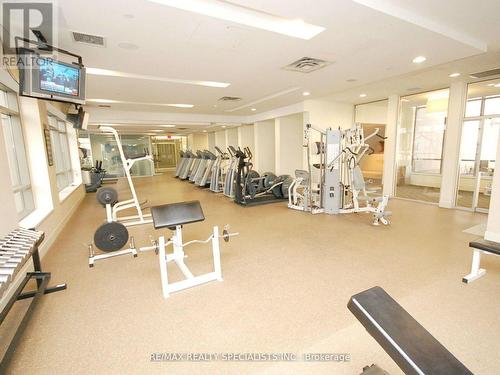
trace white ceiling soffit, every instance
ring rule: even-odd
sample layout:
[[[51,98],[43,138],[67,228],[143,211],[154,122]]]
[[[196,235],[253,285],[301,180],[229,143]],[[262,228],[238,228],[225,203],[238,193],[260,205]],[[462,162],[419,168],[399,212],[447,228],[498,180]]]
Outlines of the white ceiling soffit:
[[[230,86],[230,83],[211,81],[190,80],[171,78],[148,75],[130,73],[111,70],[106,69],[94,68],[90,67],[86,69],[86,73],[90,75],[103,76],[116,77],[137,79],[163,82],[183,84],[204,86],[211,87],[220,88],[224,88]]]
[[[215,18],[281,34],[306,40],[309,40],[326,29],[323,27],[309,24],[300,19],[288,19],[247,7],[234,4],[228,1],[212,0],[148,0],[152,2]]]
[[[386,14],[440,34],[470,46],[484,52],[487,52],[487,43],[459,30],[448,26],[442,22],[437,22],[427,17],[423,16],[412,10],[406,9],[397,4],[393,1],[389,0],[351,0],[357,3]],[[453,4],[449,3],[450,8],[453,8]]]
[[[294,87],[287,89],[267,96],[251,102],[247,103],[246,104],[232,109],[226,110],[226,112],[232,112],[240,110],[269,100],[283,96],[296,91],[300,89],[300,87]]]

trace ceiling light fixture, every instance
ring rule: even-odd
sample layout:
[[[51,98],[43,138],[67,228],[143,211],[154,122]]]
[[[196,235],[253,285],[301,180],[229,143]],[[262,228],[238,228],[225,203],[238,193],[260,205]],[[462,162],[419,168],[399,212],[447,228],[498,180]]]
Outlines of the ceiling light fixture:
[[[94,103],[115,104],[125,104],[138,105],[161,106],[171,107],[182,108],[192,108],[195,106],[192,104],[170,103],[159,103],[137,102],[125,101],[106,99],[86,99],[86,102]]]
[[[309,96],[310,94],[310,92],[305,91],[304,93],[303,91],[303,96]]]
[[[366,97],[368,95],[366,94],[363,93],[363,94],[358,95],[362,98]]]
[[[416,57],[412,60],[413,62],[414,63],[419,64],[424,62],[425,60],[426,62],[426,57],[422,56],[418,56]]]
[[[494,85],[494,87],[499,88],[500,88],[500,83],[498,83]]]
[[[221,128],[226,128],[226,126],[224,125],[222,125]]]
[[[123,72],[105,69],[96,68],[88,67],[85,72],[90,75],[104,76],[126,78],[138,79],[155,81],[173,83],[185,84],[202,86],[218,88],[225,88],[231,85],[229,83],[210,81],[188,80],[181,79],[162,77]]]
[[[256,111],[256,108],[251,108],[251,111]]]
[[[458,73],[453,73],[449,75],[450,78],[454,78],[460,76],[460,73],[456,72]]]
[[[148,0],[152,2],[196,13],[215,18],[277,33],[302,39],[309,40],[326,29],[323,27],[309,24],[299,19],[290,19],[259,11],[251,8],[230,3],[226,1],[208,0]]]

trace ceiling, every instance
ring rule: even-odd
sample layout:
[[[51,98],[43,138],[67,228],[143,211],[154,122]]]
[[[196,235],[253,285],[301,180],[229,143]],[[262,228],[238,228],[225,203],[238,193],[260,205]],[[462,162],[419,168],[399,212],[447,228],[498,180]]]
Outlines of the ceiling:
[[[83,7],[81,0],[59,1],[59,46],[83,56],[86,67],[106,69],[129,73],[175,79],[216,81],[230,83],[230,87],[218,88],[142,79],[88,75],[86,96],[90,99],[106,99],[125,102],[111,104],[111,110],[194,114],[246,116],[303,101],[303,91],[312,92],[308,99],[330,95],[337,100],[352,102],[370,101],[382,98],[397,86],[418,87],[436,83],[436,76],[428,73],[440,66],[439,81],[448,82],[449,69],[462,69],[467,72],[479,62],[486,66],[499,65],[500,25],[495,19],[500,10],[499,1],[486,0],[473,4],[464,0],[454,0],[452,10],[447,4],[428,0],[409,1],[361,1],[339,0],[314,0],[314,6],[307,0],[288,0],[285,7],[283,0],[231,0],[236,4],[283,17],[298,19],[327,29],[310,40],[303,40],[209,17],[144,0],[129,1],[111,0],[104,1],[88,0]],[[333,62],[329,66],[311,73],[300,73],[283,70],[284,66],[304,56],[313,57]],[[102,36],[106,39],[106,47],[97,47],[74,42],[71,35],[72,30]],[[153,104],[178,103],[194,104],[194,108],[175,108]],[[243,99],[235,103],[223,103],[217,100],[223,96],[235,96]],[[424,64],[415,64],[411,61],[417,54],[428,57]],[[475,57],[477,61],[473,66],[466,59]],[[123,43],[136,49],[122,49]],[[358,95],[369,91],[362,101]],[[424,82],[418,80],[424,74]]]

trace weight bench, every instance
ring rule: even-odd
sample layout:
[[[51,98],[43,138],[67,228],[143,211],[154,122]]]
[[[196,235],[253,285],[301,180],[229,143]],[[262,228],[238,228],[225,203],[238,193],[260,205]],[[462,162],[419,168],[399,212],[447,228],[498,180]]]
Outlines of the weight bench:
[[[201,207],[199,201],[191,201],[157,206],[151,208],[154,228],[159,229],[167,228],[174,231],[173,237],[166,242],[164,236],[161,236],[158,241],[153,241],[153,246],[141,248],[140,251],[146,251],[155,250],[159,255],[159,260],[161,280],[163,293],[164,298],[168,298],[171,293],[203,284],[215,280],[222,281],[222,275],[220,254],[219,237],[223,238],[227,242],[230,236],[238,235],[237,233],[229,234],[225,228],[222,236],[219,235],[219,230],[217,226],[213,226],[213,232],[207,240],[193,240],[183,244],[182,235],[182,227],[187,224],[204,221],[205,218]],[[194,276],[184,262],[185,255],[184,250],[185,246],[195,243],[207,243],[212,242],[213,263],[214,271],[198,276]],[[173,261],[175,262],[185,276],[185,280],[169,283],[167,267],[167,263]],[[169,245],[173,245],[173,253],[167,254],[165,249]]]
[[[469,242],[469,247],[473,248],[473,255],[471,268],[471,272],[467,275],[462,278],[463,283],[469,283],[485,275],[487,270],[480,268],[480,262],[481,256],[484,252],[484,254],[495,255],[500,256],[500,243],[490,241],[483,239],[478,240]]]
[[[449,375],[471,375],[472,373],[388,294],[381,288],[377,286],[352,296],[348,304],[348,308],[363,325],[370,334],[382,347],[397,364],[405,374],[412,375]]]

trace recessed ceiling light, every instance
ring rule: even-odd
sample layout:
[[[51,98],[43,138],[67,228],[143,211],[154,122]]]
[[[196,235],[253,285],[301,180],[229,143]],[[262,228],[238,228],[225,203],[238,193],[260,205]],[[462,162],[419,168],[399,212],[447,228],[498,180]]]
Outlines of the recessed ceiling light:
[[[487,86],[491,87],[495,86],[495,83],[489,83],[491,84],[487,84]]]
[[[149,0],[152,2],[196,13],[215,18],[277,33],[302,39],[309,40],[326,29],[323,27],[309,24],[299,19],[289,19],[235,4],[225,1],[187,0]]]
[[[127,78],[147,80],[163,82],[176,83],[183,84],[196,85],[209,87],[224,88],[230,86],[230,83],[211,81],[186,80],[180,79],[163,77],[130,73],[104,69],[88,67],[85,72],[90,75],[107,76],[114,77]]]
[[[226,126],[224,125],[222,125],[221,128],[226,128]]]
[[[359,96],[362,98],[366,97],[368,95],[366,94],[360,94]]]
[[[251,108],[251,111],[256,111],[256,108]]]
[[[310,92],[306,91],[304,93],[303,91],[303,96],[309,96],[310,94]]]
[[[460,73],[456,72],[458,73],[453,73],[449,75],[450,78],[454,78],[460,76]]]
[[[208,132],[206,131],[208,130],[203,130],[204,133]]]
[[[416,57],[412,60],[413,62],[414,63],[418,63],[416,64],[423,63],[425,60],[426,62],[426,57],[422,56],[418,56]]]
[[[494,87],[499,88],[500,87],[500,83],[498,83],[494,85]]]

